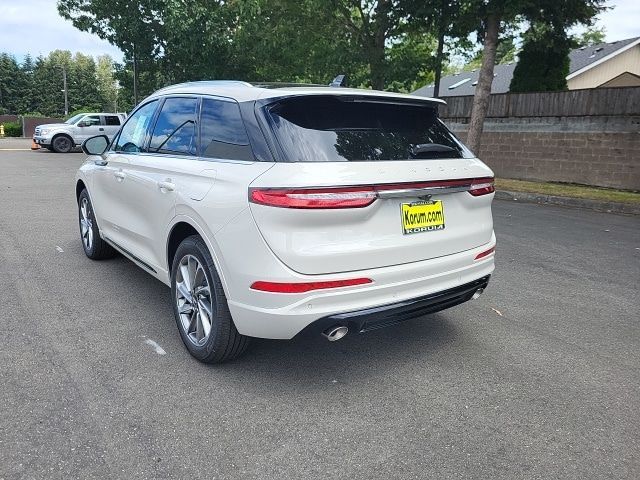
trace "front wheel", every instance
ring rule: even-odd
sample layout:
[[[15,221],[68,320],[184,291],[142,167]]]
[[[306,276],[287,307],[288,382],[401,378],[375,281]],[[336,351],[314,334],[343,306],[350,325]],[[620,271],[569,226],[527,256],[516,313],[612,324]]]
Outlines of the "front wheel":
[[[78,198],[78,202],[79,224],[82,244],[86,256],[91,259],[97,260],[109,258],[115,255],[115,250],[100,237],[91,202],[87,190],[83,189]]]
[[[192,356],[204,363],[220,363],[234,359],[245,351],[249,343],[249,337],[240,334],[235,327],[220,280],[207,247],[200,236],[191,236],[184,240],[177,249],[171,271],[171,292],[174,314],[179,332],[186,347]]]
[[[57,135],[53,140],[51,145],[54,151],[58,153],[68,153],[72,150],[73,146],[73,142],[71,138],[66,135]]]

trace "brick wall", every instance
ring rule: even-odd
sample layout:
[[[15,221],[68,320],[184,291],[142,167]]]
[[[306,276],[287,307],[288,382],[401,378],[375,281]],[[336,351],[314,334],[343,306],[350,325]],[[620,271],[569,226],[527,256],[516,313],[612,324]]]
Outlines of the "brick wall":
[[[633,89],[617,89],[559,92],[548,94],[509,94],[492,96],[488,117],[485,122],[479,157],[493,169],[498,177],[526,180],[567,182],[640,191],[640,87]],[[453,129],[464,142],[466,138],[472,97],[452,97],[441,111],[442,120]],[[628,103],[623,102],[624,93]]]
[[[545,132],[523,131],[484,131],[479,157],[490,166],[498,177],[526,180],[566,182],[635,190],[640,190],[640,134],[636,132]]]

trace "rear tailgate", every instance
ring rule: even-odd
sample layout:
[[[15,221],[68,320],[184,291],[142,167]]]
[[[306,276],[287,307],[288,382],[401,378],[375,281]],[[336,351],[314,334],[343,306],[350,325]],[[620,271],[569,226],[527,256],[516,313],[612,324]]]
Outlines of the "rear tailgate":
[[[369,269],[421,261],[465,251],[490,242],[493,229],[491,209],[492,193],[474,196],[464,186],[472,183],[472,179],[485,179],[493,175],[490,169],[477,159],[468,158],[434,160],[358,162],[279,163],[253,182],[250,190],[255,196],[250,208],[254,219],[268,246],[283,263],[295,271],[305,274],[325,274]],[[355,208],[287,208],[270,204],[269,192],[294,191],[293,198],[306,198],[298,192],[311,188],[315,191],[345,191],[344,187],[363,186],[365,191],[371,187],[374,192],[368,205]],[[346,198],[359,188],[347,189]],[[429,212],[436,212],[431,220]]]

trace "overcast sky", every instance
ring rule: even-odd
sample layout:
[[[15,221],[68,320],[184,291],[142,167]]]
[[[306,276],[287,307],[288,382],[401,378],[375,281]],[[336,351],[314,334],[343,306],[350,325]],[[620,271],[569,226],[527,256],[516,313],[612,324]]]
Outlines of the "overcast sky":
[[[0,50],[15,55],[20,62],[27,52],[33,56],[44,55],[55,49],[64,49],[94,55],[109,54],[117,60],[122,60],[122,53],[115,47],[95,36],[75,29],[72,24],[58,15],[55,0],[0,0]],[[607,41],[615,41],[640,35],[640,0],[611,0],[606,3],[615,8],[600,15],[597,25],[606,27]]]

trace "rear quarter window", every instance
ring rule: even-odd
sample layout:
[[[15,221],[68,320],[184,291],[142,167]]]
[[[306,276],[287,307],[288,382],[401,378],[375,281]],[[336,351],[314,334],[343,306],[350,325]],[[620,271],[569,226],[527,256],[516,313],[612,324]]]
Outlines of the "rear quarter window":
[[[202,157],[234,160],[253,161],[254,157],[240,112],[238,104],[234,102],[208,98],[203,98],[201,112],[201,133],[200,140]]]
[[[377,161],[395,161],[425,159],[458,158],[472,157],[471,153],[446,127],[438,118],[436,106],[384,101],[365,97],[301,96],[281,100],[267,107],[267,116],[275,136],[284,153],[286,161],[298,162]]]

